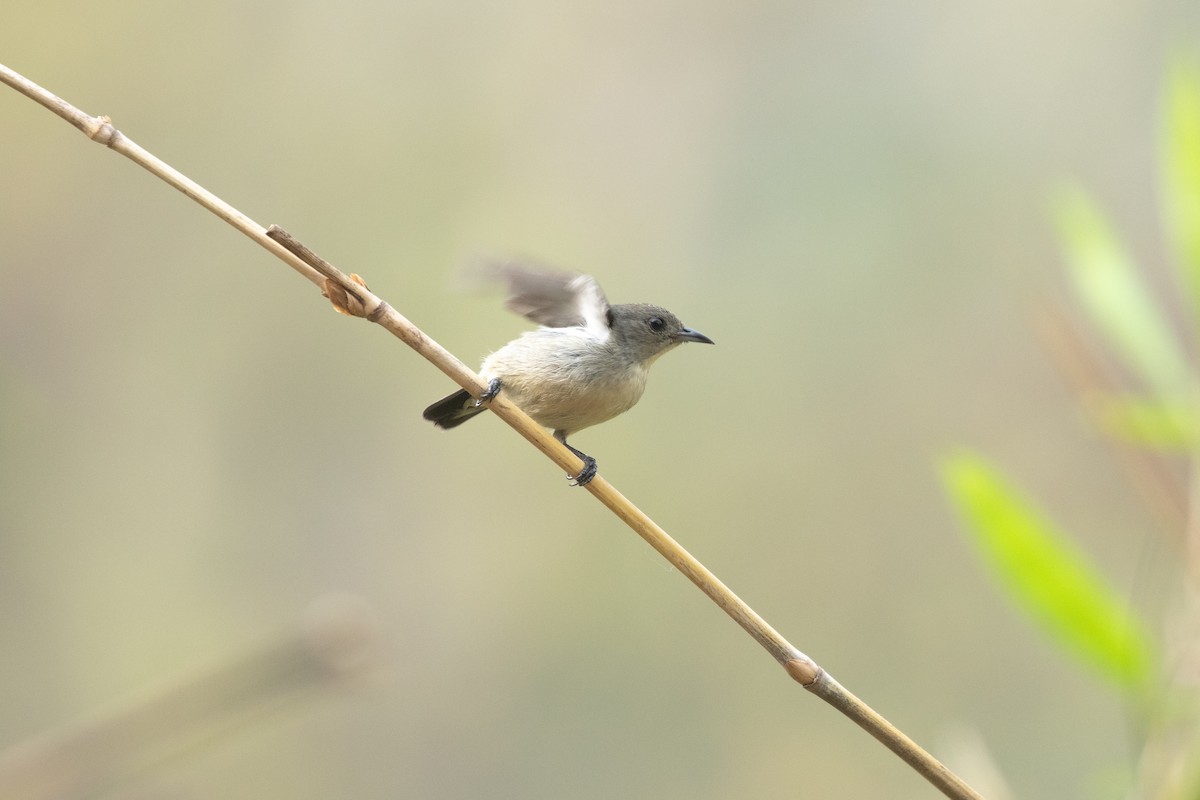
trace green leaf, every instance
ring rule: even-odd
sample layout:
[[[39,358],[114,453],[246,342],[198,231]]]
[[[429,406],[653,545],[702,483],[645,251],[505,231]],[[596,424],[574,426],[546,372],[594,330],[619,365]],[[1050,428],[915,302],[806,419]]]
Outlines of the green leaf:
[[[1177,397],[1186,393],[1190,384],[1190,375],[1186,360],[1165,320],[1121,243],[1087,194],[1076,186],[1059,189],[1054,202],[1055,217],[1076,291],[1089,315],[1120,358],[1159,397]]]
[[[1185,285],[1191,298],[1193,314],[1200,319],[1200,65],[1194,60],[1177,59],[1172,65],[1166,83],[1166,95],[1164,104],[1162,181],[1164,194],[1164,214],[1168,231],[1180,262]]]
[[[1190,452],[1200,441],[1200,427],[1195,406],[1186,403],[1165,401],[1130,395],[1095,394],[1087,399],[1101,428],[1112,436],[1130,443],[1160,450]]]
[[[1122,689],[1133,692],[1145,688],[1155,660],[1153,642],[1119,596],[1050,520],[1012,487],[990,465],[974,454],[961,452],[944,459],[941,470],[944,484],[963,518],[979,552],[1012,598],[1034,619],[1044,627],[1061,647],[1091,666]]]

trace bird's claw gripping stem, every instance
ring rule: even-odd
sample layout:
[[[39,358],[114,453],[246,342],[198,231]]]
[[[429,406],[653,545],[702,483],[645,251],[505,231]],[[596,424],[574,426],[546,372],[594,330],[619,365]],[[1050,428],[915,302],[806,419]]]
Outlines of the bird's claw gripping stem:
[[[584,453],[566,442],[566,436],[557,431],[555,435],[562,444],[583,462],[583,467],[577,476],[566,475],[572,486],[582,486],[587,484],[594,478],[597,473],[597,461],[592,457]]]
[[[576,454],[584,461],[584,467],[577,476],[566,476],[570,480],[572,486],[582,486],[587,484],[596,476],[598,469],[596,460],[592,457],[579,453],[576,450]]]
[[[482,392],[474,403],[474,407],[479,407],[484,405],[496,397],[499,393],[501,389],[501,382],[499,378],[494,378],[489,381],[487,388]]]

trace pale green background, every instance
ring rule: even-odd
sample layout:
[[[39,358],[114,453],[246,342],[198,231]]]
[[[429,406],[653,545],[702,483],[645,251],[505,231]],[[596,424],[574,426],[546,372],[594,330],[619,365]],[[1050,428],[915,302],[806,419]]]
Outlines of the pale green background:
[[[656,365],[647,396],[631,414],[576,437],[608,477],[814,659],[918,740],[943,753],[955,725],[976,729],[1021,797],[1116,798],[1136,739],[1121,704],[1013,612],[969,550],[936,482],[935,457],[952,444],[976,445],[1031,488],[1134,604],[1154,612],[1171,555],[1079,413],[1028,324],[1036,301],[1068,298],[1044,200],[1059,179],[1081,179],[1155,269],[1163,269],[1155,177],[1160,78],[1171,51],[1200,41],[1200,5],[1191,0],[1148,2],[784,2],[8,3],[0,31],[0,60],[97,115],[264,224],[278,222],[370,286],[468,363],[525,329],[492,295],[464,293],[456,273],[475,253],[526,254],[596,275],[614,301],[658,301],[719,343],[676,351]],[[0,745],[15,742],[128,694],[219,661],[296,624],[309,600],[332,589],[365,595],[378,607],[388,673],[379,684],[264,721],[142,781],[131,794],[197,798],[926,798],[935,792],[856,727],[794,685],[754,642],[562,473],[492,417],[447,434],[420,419],[420,409],[453,387],[439,372],[378,329],[335,315],[309,284],[175,192],[11,91],[1,90],[0,115]]]

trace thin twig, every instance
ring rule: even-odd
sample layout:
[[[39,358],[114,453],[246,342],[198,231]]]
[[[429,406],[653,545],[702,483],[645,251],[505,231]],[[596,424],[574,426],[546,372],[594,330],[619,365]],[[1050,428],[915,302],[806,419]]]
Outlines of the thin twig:
[[[1085,410],[1095,414],[1094,397],[1103,394],[1117,394],[1124,389],[1119,378],[1090,352],[1080,331],[1063,310],[1048,303],[1034,309],[1033,327],[1058,370]],[[1162,454],[1129,445],[1114,436],[1103,436],[1103,440],[1125,472],[1143,504],[1168,535],[1178,539],[1186,527],[1188,500],[1185,489]]]
[[[318,257],[276,227],[269,232],[132,142],[113,127],[107,117],[92,118],[0,64],[0,79],[63,117],[97,141],[129,157],[227,221],[321,287],[339,309],[376,322],[418,352],[463,388],[478,395],[486,388],[479,376],[359,282]],[[844,688],[812,660],[792,645],[651,519],[617,491],[600,475],[585,487],[709,597],[784,666],[791,677],[865,729],[950,798],[980,798],[975,791],[893,725]],[[583,467],[580,460],[501,393],[488,407],[565,471],[575,474]],[[341,298],[342,291],[354,302],[348,303]]]
[[[0,797],[23,800],[67,800],[96,796],[154,767],[188,754],[196,747],[265,714],[275,712],[363,676],[374,665],[373,653],[377,646],[372,609],[361,599],[329,595],[314,602],[302,631],[154,691],[0,751]]]

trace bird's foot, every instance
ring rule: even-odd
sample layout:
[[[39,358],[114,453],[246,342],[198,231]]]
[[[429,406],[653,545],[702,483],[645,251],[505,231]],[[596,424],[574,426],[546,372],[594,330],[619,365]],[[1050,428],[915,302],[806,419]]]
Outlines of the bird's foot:
[[[582,486],[587,484],[596,476],[598,469],[597,462],[593,457],[577,453],[584,463],[583,469],[575,476],[568,475],[567,477],[571,482],[571,486]]]
[[[587,484],[594,478],[597,473],[597,463],[595,459],[572,446],[565,441],[565,435],[560,437],[556,430],[556,436],[562,444],[583,462],[583,467],[577,476],[567,475],[573,486],[582,486]]]
[[[499,393],[501,389],[501,382],[499,378],[492,378],[487,387],[480,395],[474,404],[474,407],[479,407],[484,405],[496,397]]]

